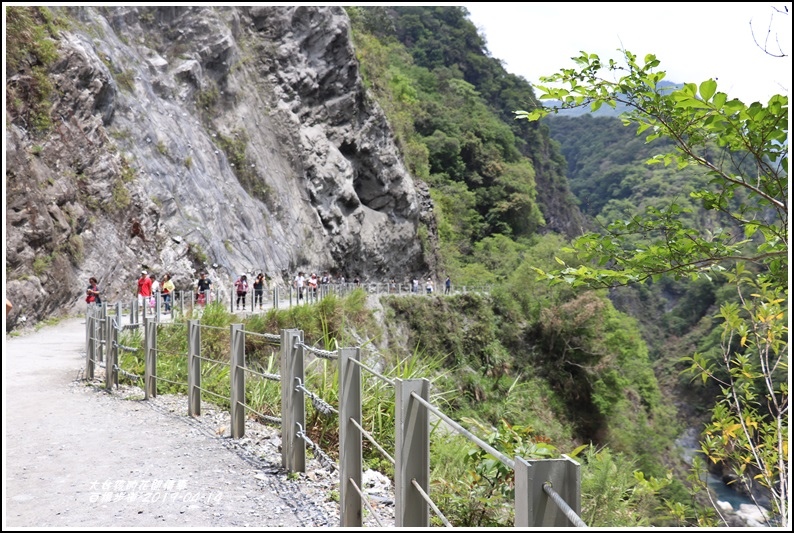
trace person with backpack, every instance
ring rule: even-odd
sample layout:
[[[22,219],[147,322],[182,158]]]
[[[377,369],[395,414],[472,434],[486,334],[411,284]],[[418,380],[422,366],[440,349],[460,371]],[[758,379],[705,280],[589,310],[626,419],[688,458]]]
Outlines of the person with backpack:
[[[207,274],[201,271],[199,280],[197,280],[196,291],[196,302],[200,305],[204,305],[209,302],[211,293],[210,291],[211,287],[211,280],[207,279]]]
[[[240,278],[237,279],[234,284],[236,290],[237,298],[236,302],[237,310],[240,310],[240,304],[242,301],[242,309],[245,310],[246,298],[247,293],[249,289],[247,278],[246,274],[241,274]]]
[[[260,311],[263,306],[263,297],[265,282],[264,274],[260,272],[257,277],[253,285],[254,291],[254,297],[253,308],[255,308],[258,301]]]

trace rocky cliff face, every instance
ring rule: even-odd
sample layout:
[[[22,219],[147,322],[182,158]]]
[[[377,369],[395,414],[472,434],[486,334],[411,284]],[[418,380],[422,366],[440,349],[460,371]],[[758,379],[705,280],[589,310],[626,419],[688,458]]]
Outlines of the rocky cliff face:
[[[349,20],[341,7],[77,7],[52,9],[60,29],[51,33],[56,49],[55,59],[45,64],[31,53],[6,73],[7,106],[6,153],[6,294],[17,304],[8,321],[8,331],[23,317],[36,322],[63,309],[80,310],[88,277],[97,276],[107,299],[133,298],[140,269],[171,274],[178,288],[188,288],[200,269],[221,285],[230,284],[239,272],[264,272],[282,286],[300,269],[381,279],[433,272],[434,229],[431,203],[425,185],[414,182],[404,167],[384,115],[364,91],[349,36]]]

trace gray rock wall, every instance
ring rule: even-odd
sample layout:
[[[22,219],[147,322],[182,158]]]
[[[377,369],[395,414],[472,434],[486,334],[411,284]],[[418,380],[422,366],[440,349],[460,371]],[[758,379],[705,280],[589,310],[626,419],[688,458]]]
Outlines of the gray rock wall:
[[[108,299],[132,298],[141,267],[159,275],[170,271],[178,288],[188,288],[201,268],[219,285],[229,285],[239,273],[264,271],[282,286],[299,270],[337,272],[372,280],[426,273],[430,262],[418,237],[420,224],[429,224],[432,237],[432,205],[424,184],[415,184],[404,166],[384,115],[363,89],[349,35],[349,20],[341,7],[106,7],[52,9],[70,22],[57,38],[58,58],[47,70],[56,89],[50,97],[52,128],[37,132],[24,104],[25,91],[35,77],[29,68],[6,74],[8,95],[22,95],[6,110],[11,122],[6,131],[7,295],[18,304],[9,319],[9,329],[23,316],[35,321],[59,312],[81,310],[87,277],[96,275]]]

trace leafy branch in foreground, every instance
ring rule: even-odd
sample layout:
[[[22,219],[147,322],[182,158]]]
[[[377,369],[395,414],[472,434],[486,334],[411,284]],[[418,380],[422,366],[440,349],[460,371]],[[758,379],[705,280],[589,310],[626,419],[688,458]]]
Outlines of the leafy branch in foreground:
[[[702,450],[712,462],[730,465],[751,493],[755,483],[767,490],[779,525],[788,527],[788,327],[788,97],[774,94],[765,106],[758,102],[747,105],[718,91],[714,79],[673,90],[661,83],[665,76],[655,55],[647,55],[641,64],[633,53],[624,50],[625,65],[584,52],[574,59],[579,69],[565,69],[542,80],[556,87],[539,87],[542,99],[559,99],[561,109],[625,105],[631,110],[621,116],[625,125],[636,124],[638,135],[645,134],[647,143],[662,137],[672,140],[674,150],[651,157],[647,163],[701,168],[711,178],[707,186],[689,193],[704,212],[717,212],[740,232],[725,226],[709,229],[694,223],[698,218],[681,216],[687,210],[673,201],[663,207],[651,207],[624,220],[613,221],[600,233],[589,233],[573,241],[571,251],[582,263],[573,267],[558,259],[562,268],[554,273],[535,268],[541,279],[574,286],[611,287],[659,279],[663,276],[696,278],[720,270],[736,288],[740,303],[723,305],[716,317],[723,327],[720,357],[711,360],[699,353],[685,359],[693,364],[689,369],[705,381],[716,380],[723,394],[703,435]],[[540,108],[515,112],[518,119],[536,120],[558,109]],[[602,76],[602,72],[617,74],[617,82]]]
[[[699,166],[712,177],[708,187],[691,193],[705,211],[718,211],[743,227],[743,235],[727,231],[711,231],[684,223],[680,218],[683,208],[675,203],[663,208],[650,208],[628,220],[617,221],[607,227],[604,234],[586,234],[573,242],[573,249],[584,261],[583,266],[565,268],[553,273],[538,271],[542,278],[605,287],[624,285],[667,274],[695,277],[712,269],[721,270],[737,262],[752,263],[781,282],[787,279],[788,236],[788,96],[774,95],[765,106],[757,102],[748,106],[718,91],[715,80],[708,80],[698,85],[690,83],[674,91],[660,84],[666,73],[654,71],[659,64],[655,56],[647,55],[643,64],[638,63],[636,56],[625,51],[626,67],[611,60],[605,65],[597,55],[584,53],[574,60],[582,69],[566,69],[542,81],[567,86],[555,88],[540,86],[541,98],[562,101],[561,109],[588,106],[594,111],[605,104],[615,108],[619,102],[632,110],[621,116],[624,124],[635,124],[648,143],[663,136],[673,140],[675,150],[651,157],[649,164],[675,165],[679,170],[691,165]],[[557,109],[539,108],[531,111],[516,111],[517,118],[536,120]],[[616,81],[610,81],[600,75],[603,69],[624,74]],[[645,244],[637,249],[626,235],[640,236]]]

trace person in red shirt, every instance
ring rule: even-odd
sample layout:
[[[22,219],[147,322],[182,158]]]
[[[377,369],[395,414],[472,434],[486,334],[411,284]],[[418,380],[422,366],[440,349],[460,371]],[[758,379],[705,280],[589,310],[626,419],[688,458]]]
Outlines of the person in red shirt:
[[[139,308],[142,308],[144,315],[146,312],[146,307],[152,294],[152,280],[148,276],[145,270],[141,272],[141,276],[138,280],[138,298]]]

